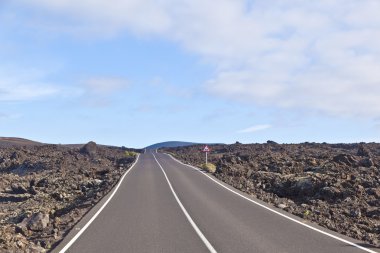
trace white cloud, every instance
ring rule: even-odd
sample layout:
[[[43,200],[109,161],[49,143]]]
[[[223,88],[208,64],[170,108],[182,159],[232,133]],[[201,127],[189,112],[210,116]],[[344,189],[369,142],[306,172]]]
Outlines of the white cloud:
[[[0,102],[31,101],[52,98],[71,98],[80,96],[83,92],[83,89],[69,85],[63,85],[48,80],[53,71],[46,68],[48,70],[43,70],[35,68],[29,68],[24,66],[4,65],[0,65]]]
[[[187,88],[188,87],[182,87],[179,85],[174,85],[166,81],[160,77],[156,76],[150,81],[150,85],[154,90],[154,92],[159,91],[157,90],[162,91],[166,94],[170,96],[173,96],[185,99],[191,98],[195,96],[197,92],[196,90]]]
[[[4,113],[0,112],[0,120],[3,120],[16,119],[20,118],[22,115],[18,114],[14,114]]]
[[[127,29],[139,34],[146,33],[156,33],[158,34],[167,29],[171,21],[167,15],[165,8],[162,8],[162,1],[148,0],[113,0],[109,1],[97,0],[85,0],[81,1],[67,0],[57,0],[53,1],[45,0],[21,0],[20,2],[12,4],[36,7],[35,10],[38,14],[43,13],[49,21],[54,21],[54,25],[47,22],[40,22],[44,19],[39,15],[33,19],[32,26],[39,26],[52,31],[57,29],[64,32],[73,33],[77,35],[86,34],[99,34],[108,36],[116,34],[121,31]]]
[[[58,90],[54,87],[48,85],[42,84],[32,84],[24,85],[20,84],[14,85],[7,86],[9,85],[3,85],[3,83],[0,83],[0,101],[15,101],[30,100],[38,98],[50,96],[58,93]]]
[[[82,95],[85,99],[84,103],[92,107],[109,107],[112,103],[112,96],[119,92],[120,92],[128,88],[129,84],[128,80],[123,78],[115,77],[93,77],[82,81],[83,92]]]
[[[97,94],[102,95],[112,94],[113,93],[120,90],[124,89],[128,87],[128,82],[127,80],[123,78],[109,77],[97,77],[93,78],[90,78],[83,81],[83,83],[88,92]]]
[[[261,125],[257,125],[244,129],[237,131],[237,133],[251,133],[264,130],[271,128],[272,126],[268,124],[265,124]]]
[[[332,115],[375,117],[380,115],[380,14],[380,0],[323,0],[319,1],[297,0],[258,0],[254,1],[234,0],[221,0],[216,2],[209,0],[90,0],[77,1],[73,0],[23,0],[23,4],[50,11],[48,17],[58,14],[66,17],[75,28],[107,35],[127,30],[144,35],[158,35],[179,43],[186,49],[196,53],[215,66],[215,76],[205,84],[210,93],[232,99],[267,106],[312,110]]]
[[[44,74],[41,72],[34,69],[20,69],[17,71],[14,69],[2,67],[0,65],[0,101],[19,101],[32,100],[56,95],[62,92],[62,91],[58,86],[47,83],[42,82],[39,80],[43,79]]]

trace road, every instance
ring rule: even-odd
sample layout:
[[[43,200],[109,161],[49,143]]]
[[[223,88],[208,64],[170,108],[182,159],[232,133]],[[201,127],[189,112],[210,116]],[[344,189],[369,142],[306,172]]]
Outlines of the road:
[[[304,221],[281,211],[267,205],[240,192],[193,168],[182,164],[165,154],[160,154],[153,151],[148,151],[139,157],[138,161],[121,182],[120,186],[111,198],[107,196],[89,213],[53,252],[91,253],[102,252],[189,252],[193,253],[198,252],[271,252],[306,252],[310,253],[321,252],[343,252],[347,253],[362,252],[380,252],[376,249],[369,249],[359,248],[363,245],[358,242],[314,225],[307,227],[303,225]],[[351,245],[343,240],[356,244]],[[93,217],[97,210],[97,217]],[[286,214],[287,218],[280,214]]]

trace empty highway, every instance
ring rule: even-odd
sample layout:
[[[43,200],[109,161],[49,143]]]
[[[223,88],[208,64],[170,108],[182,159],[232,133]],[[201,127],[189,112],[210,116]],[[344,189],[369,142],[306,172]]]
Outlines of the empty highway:
[[[330,231],[303,221],[282,211],[271,207],[238,191],[199,171],[176,161],[168,155],[149,151],[140,155],[137,162],[128,172],[118,186],[116,191],[109,194],[90,212],[86,216],[58,246],[53,252],[91,253],[118,252],[161,252],[165,253],[186,252],[192,253],[211,252],[266,252],[270,253],[279,252],[306,252],[310,253],[341,252],[349,253],[366,252],[379,252],[378,249],[365,248],[363,244]]]

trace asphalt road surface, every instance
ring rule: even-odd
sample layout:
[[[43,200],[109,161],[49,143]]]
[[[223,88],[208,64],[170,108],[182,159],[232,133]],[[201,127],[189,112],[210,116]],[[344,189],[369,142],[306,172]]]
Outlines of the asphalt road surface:
[[[106,196],[77,226],[53,252],[91,253],[120,252],[161,252],[166,253],[189,252],[193,253],[210,252],[266,252],[270,253],[279,252],[305,252],[310,253],[343,252],[347,253],[362,252],[379,252],[379,249],[369,248],[361,243],[328,230],[309,223],[263,203],[244,194],[193,168],[182,164],[165,154],[158,154],[153,151],[148,151],[139,157],[138,161],[121,182],[119,187],[112,197]],[[288,218],[280,214],[285,214]]]

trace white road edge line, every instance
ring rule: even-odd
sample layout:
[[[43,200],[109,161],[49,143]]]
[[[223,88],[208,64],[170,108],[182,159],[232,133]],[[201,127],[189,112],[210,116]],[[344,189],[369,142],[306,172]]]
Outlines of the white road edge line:
[[[112,193],[107,200],[102,206],[94,215],[85,225],[70,241],[66,244],[64,248],[59,251],[59,253],[65,253],[72,245],[90,225],[97,217],[110,201],[113,197],[119,188],[124,179],[129,172],[131,171],[138,161],[140,155],[138,155],[135,162],[132,165],[124,174]]]
[[[202,171],[198,168],[194,166],[186,164],[173,157],[173,156],[169,154],[165,154],[169,156],[170,156],[173,160],[181,164],[189,167],[196,170],[202,174],[206,176],[217,184],[221,186],[231,192],[261,207],[266,209],[287,219],[297,223],[310,229],[330,237],[360,249],[371,253],[377,253],[377,252],[354,243],[334,235],[311,226],[288,216],[268,207],[253,200],[227,187],[216,180]]]
[[[204,243],[208,249],[211,253],[217,253],[217,252],[214,248],[201,231],[190,216],[180,200],[177,195],[172,186],[170,181],[167,176],[167,175],[164,170],[160,163],[158,161],[154,154],[152,154],[157,163],[161,169],[164,175],[173,194],[180,207],[188,220],[200,238]]]

